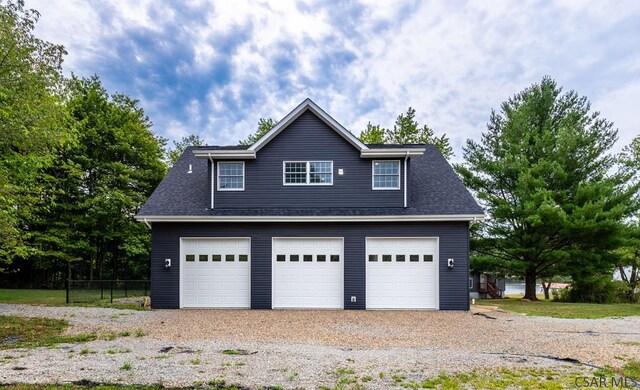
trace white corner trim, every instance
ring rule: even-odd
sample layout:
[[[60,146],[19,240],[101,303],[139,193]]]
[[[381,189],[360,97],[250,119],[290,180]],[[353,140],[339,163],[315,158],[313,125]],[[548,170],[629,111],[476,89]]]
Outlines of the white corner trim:
[[[474,221],[483,220],[487,217],[483,214],[458,214],[456,215],[391,215],[373,216],[369,215],[363,216],[182,216],[178,215],[162,216],[137,216],[134,218],[140,221],[146,220],[152,222],[409,222],[413,221],[424,222],[468,221]]]
[[[302,102],[281,120],[267,133],[250,147],[247,150],[257,152],[303,113],[308,109],[314,113],[330,127],[335,131],[342,136],[360,151],[368,149],[369,148],[350,132],[328,114],[309,98],[307,98]]]

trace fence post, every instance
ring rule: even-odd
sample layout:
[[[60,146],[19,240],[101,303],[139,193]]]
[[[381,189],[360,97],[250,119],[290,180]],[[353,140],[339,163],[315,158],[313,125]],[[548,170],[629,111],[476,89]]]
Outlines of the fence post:
[[[124,281],[124,292],[125,297],[128,297],[127,285],[127,281]]]
[[[147,282],[145,281],[143,282],[144,290],[144,295],[146,298],[147,294]]]
[[[69,304],[69,293],[70,283],[69,279],[67,279],[65,285],[66,283],[66,304]]]
[[[101,290],[101,302],[104,298],[103,296],[104,290],[103,292],[104,288],[104,282],[102,281],[100,282]]]
[[[111,280],[110,283],[110,303],[113,303],[113,280]]]

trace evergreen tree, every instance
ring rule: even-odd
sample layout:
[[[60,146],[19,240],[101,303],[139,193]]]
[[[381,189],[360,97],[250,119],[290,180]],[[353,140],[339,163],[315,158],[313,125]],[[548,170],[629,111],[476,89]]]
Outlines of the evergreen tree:
[[[250,135],[247,139],[240,141],[239,144],[242,145],[249,146],[256,142],[272,129],[277,123],[277,121],[271,118],[260,118],[258,122],[257,129],[255,133]]]
[[[433,130],[426,125],[420,127],[415,118],[416,110],[409,106],[406,113],[399,114],[392,130],[383,128],[379,125],[373,125],[369,122],[366,129],[361,133],[360,138],[361,141],[368,144],[380,144],[384,143],[395,144],[433,144],[440,150],[444,157],[448,159],[454,154],[448,138],[445,133],[439,137],[436,136]]]
[[[190,146],[201,146],[205,145],[205,141],[197,135],[191,135],[183,137],[179,142],[173,141],[174,147],[167,152],[167,164],[170,168],[174,164],[183,153],[186,148]]]
[[[593,285],[594,279],[611,272],[613,267],[611,252],[619,243],[622,221],[635,207],[634,197],[636,189],[625,186],[628,176],[615,170],[615,160],[609,153],[618,135],[613,124],[590,110],[590,104],[585,97],[580,97],[573,91],[564,94],[553,79],[545,77],[540,84],[535,84],[504,102],[499,113],[492,112],[487,128],[479,141],[469,140],[463,150],[466,163],[455,166],[466,185],[474,191],[491,217],[482,225],[481,235],[474,243],[474,251],[481,259],[508,274],[524,277],[526,285],[525,299],[536,300],[536,279],[555,266],[557,271],[572,277],[576,291],[584,290]]]
[[[371,122],[368,122],[367,127],[360,135],[360,139],[363,143],[368,144],[381,144],[385,142],[385,134],[386,130],[379,125],[372,125]]]

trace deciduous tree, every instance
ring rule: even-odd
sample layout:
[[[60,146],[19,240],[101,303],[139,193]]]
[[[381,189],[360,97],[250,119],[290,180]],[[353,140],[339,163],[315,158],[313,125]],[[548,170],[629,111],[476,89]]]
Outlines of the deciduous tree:
[[[64,87],[64,79],[61,73],[61,64],[66,53],[63,47],[39,39],[32,33],[39,18],[38,11],[25,9],[23,1],[0,4],[0,268],[18,258],[23,258],[32,253],[32,248],[27,244],[28,232],[22,229],[34,219],[34,211],[41,206],[41,197],[45,196],[39,182],[39,173],[50,164],[57,151],[73,140],[72,125],[69,121],[63,104],[61,91]]]

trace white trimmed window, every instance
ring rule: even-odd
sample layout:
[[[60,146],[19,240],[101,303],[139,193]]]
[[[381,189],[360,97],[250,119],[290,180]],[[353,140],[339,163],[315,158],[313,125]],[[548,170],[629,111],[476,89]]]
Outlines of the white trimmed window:
[[[283,185],[333,185],[333,161],[285,161],[283,164]]]
[[[222,191],[244,191],[244,162],[218,162],[217,190]]]
[[[375,160],[371,163],[373,164],[372,172],[373,176],[372,183],[372,188],[375,190],[396,190],[400,189],[400,161],[396,160],[391,161],[381,160]]]

